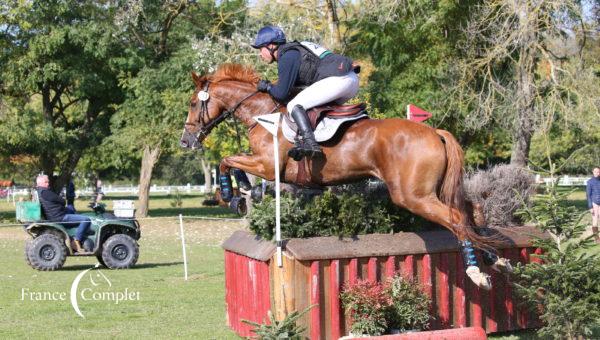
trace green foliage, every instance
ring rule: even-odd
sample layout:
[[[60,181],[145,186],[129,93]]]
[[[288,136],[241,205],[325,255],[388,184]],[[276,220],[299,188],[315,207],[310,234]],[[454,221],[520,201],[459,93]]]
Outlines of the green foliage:
[[[201,171],[201,159],[202,155],[198,152],[187,152],[187,150],[182,150],[179,152],[170,154],[162,159],[164,160],[157,166],[154,177],[156,178],[155,183],[165,183],[165,185],[185,185],[189,183],[195,185],[204,183],[204,177]]]
[[[147,145],[157,145],[168,148],[176,148],[179,135],[184,122],[189,98],[193,84],[189,78],[189,72],[192,68],[193,56],[190,47],[181,47],[168,59],[157,65],[144,67],[134,78],[123,78],[121,84],[127,91],[128,97],[112,120],[113,140],[124,147],[132,147],[138,150]]]
[[[334,236],[347,237],[359,234],[382,233],[390,233],[410,230],[411,226],[420,225],[420,222],[414,223],[416,219],[423,221],[424,225],[431,225],[423,220],[396,206],[386,197],[381,198],[374,195],[368,195],[346,192],[336,194],[331,191],[327,191],[311,200],[304,197],[295,197],[285,193],[281,195],[281,230],[283,238],[301,238],[319,236]],[[261,202],[255,203],[249,217],[250,221],[250,230],[259,236],[269,240],[273,238],[275,225],[275,199],[267,195]]]
[[[404,117],[406,105],[410,103],[438,112],[446,112],[443,104],[447,95],[443,85],[447,80],[449,63],[457,51],[456,43],[461,39],[461,32],[457,28],[465,22],[473,1],[454,2],[444,1],[439,2],[421,1],[412,1],[409,6],[398,6],[386,9],[384,3],[363,14],[352,19],[349,25],[356,30],[349,41],[350,51],[362,56],[367,56],[377,68],[371,77],[368,90],[373,96],[375,106],[390,117]],[[385,19],[381,17],[384,11],[390,11]],[[380,91],[383,87],[387,91]]]
[[[424,330],[429,328],[429,321],[430,317],[429,310],[431,303],[431,299],[423,292],[422,288],[417,282],[405,279],[401,275],[397,274],[392,277],[388,283],[387,292],[391,298],[391,304],[388,316],[389,324],[390,328],[397,329],[401,331],[416,330]]]
[[[290,194],[283,194],[281,197],[281,227],[282,237],[286,238],[291,237],[296,237],[296,235],[302,235],[307,238],[310,234],[304,226],[309,219],[307,214],[303,208],[301,200],[293,198]],[[255,203],[249,217],[250,221],[250,230],[259,236],[270,241],[274,237],[275,219],[275,201],[274,197],[266,195],[260,203]]]
[[[530,161],[534,169],[540,169],[547,161],[547,156],[554,160],[559,164],[564,164],[561,168],[557,170],[557,174],[588,174],[592,168],[600,164],[600,150],[595,146],[600,145],[600,130],[594,129],[587,131],[574,124],[565,124],[555,123],[548,132],[536,134],[532,140],[530,156]],[[546,148],[548,138],[552,140],[552,144],[547,151]]]
[[[306,327],[297,326],[296,322],[300,318],[316,305],[311,305],[301,312],[295,311],[287,315],[283,320],[279,321],[275,318],[271,311],[268,311],[269,324],[265,323],[261,324],[246,320],[241,321],[245,323],[256,327],[253,330],[256,335],[253,339],[268,340],[286,339],[297,340],[303,339],[302,333],[306,331]]]
[[[124,99],[117,79],[118,73],[127,71],[127,62],[120,41],[113,39],[114,30],[110,18],[115,9],[115,5],[107,3],[62,0],[58,1],[17,1],[10,6],[0,5],[3,32],[0,36],[0,58],[3,66],[0,70],[0,96],[2,114],[0,118],[0,154],[32,156],[39,160],[39,165],[46,173],[61,172],[61,181],[65,181],[86,149],[99,145],[108,134],[109,117],[114,113],[114,106]]]
[[[183,203],[180,191],[177,189],[175,189],[173,198],[171,202],[170,201],[170,206],[174,208],[181,208]]]
[[[541,263],[533,262],[523,266],[519,265],[516,270],[517,280],[515,284],[517,290],[525,299],[530,307],[538,310],[544,325],[537,333],[544,338],[566,339],[589,338],[592,334],[592,327],[600,318],[600,255],[592,250],[594,246],[592,236],[585,238],[581,236],[586,227],[582,222],[582,214],[576,207],[563,204],[570,192],[559,193],[554,186],[548,186],[546,194],[538,196],[532,207],[521,212],[539,228],[550,236],[548,239],[535,239],[534,246],[541,248],[543,252],[539,257]]]

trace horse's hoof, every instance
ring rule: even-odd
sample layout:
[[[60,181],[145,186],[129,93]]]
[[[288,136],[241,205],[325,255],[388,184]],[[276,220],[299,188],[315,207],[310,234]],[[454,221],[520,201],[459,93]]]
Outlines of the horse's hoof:
[[[505,258],[498,257],[498,258],[495,263],[491,266],[494,270],[500,273],[506,274],[513,273],[514,269],[510,263],[510,260]]]
[[[481,272],[479,268],[475,266],[469,266],[466,271],[466,273],[475,285],[485,290],[490,290],[492,287],[491,278],[488,274]]]
[[[233,174],[238,184],[239,188],[248,191],[252,189],[252,186],[245,172],[241,170],[237,169],[233,169]]]

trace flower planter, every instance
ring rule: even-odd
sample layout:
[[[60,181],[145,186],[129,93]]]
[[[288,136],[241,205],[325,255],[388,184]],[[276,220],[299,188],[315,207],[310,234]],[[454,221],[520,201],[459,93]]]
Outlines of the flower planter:
[[[244,319],[261,323],[265,321],[268,310],[272,310],[279,320],[294,310],[300,311],[313,304],[317,304],[299,322],[308,327],[306,335],[313,339],[337,339],[349,332],[352,320],[343,310],[339,296],[343,284],[352,284],[358,279],[382,280],[398,271],[419,281],[432,299],[431,316],[431,330],[471,327],[480,327],[489,333],[534,327],[538,325],[537,317],[521,307],[513,294],[512,288],[505,277],[484,266],[482,270],[492,275],[494,288],[488,292],[478,288],[466,277],[455,236],[445,231],[434,231],[411,233],[359,235],[355,238],[321,237],[286,240],[283,255],[283,268],[276,267],[275,243],[261,239],[244,231],[237,231],[222,245],[225,250],[225,269],[227,316],[228,325],[241,336],[252,336],[251,327],[240,320]],[[509,246],[499,251],[513,263],[530,261],[530,256],[534,251],[527,235],[540,235],[533,227],[520,227],[501,232],[509,242]]]

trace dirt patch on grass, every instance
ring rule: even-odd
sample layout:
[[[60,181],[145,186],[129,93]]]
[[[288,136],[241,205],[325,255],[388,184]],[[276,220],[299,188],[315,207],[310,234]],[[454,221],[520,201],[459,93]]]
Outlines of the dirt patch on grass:
[[[183,220],[186,243],[197,243],[209,245],[219,245],[232,234],[237,230],[247,230],[245,220],[230,220],[226,219],[222,220],[185,219]],[[179,218],[154,218],[140,221],[142,237],[143,241],[160,243],[160,242],[172,240],[176,241],[180,240]],[[0,240],[9,240],[26,241],[30,236],[21,226],[12,226],[10,227],[0,227]]]
[[[31,237],[29,235],[22,227],[16,226],[12,227],[0,227],[0,240],[21,240],[23,241]]]
[[[212,220],[184,219],[183,222],[186,243],[197,243],[209,245],[219,245],[232,234],[237,230],[247,230],[245,220]],[[157,219],[151,219],[140,221],[141,226],[142,238],[151,241],[159,242],[169,240],[180,240],[180,235],[179,218],[159,218]]]

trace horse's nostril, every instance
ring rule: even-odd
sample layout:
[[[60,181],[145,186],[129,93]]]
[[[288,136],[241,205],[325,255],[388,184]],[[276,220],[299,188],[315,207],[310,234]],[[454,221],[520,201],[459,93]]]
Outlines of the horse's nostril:
[[[180,142],[180,146],[186,148],[188,147],[188,143],[186,141],[182,140]]]

